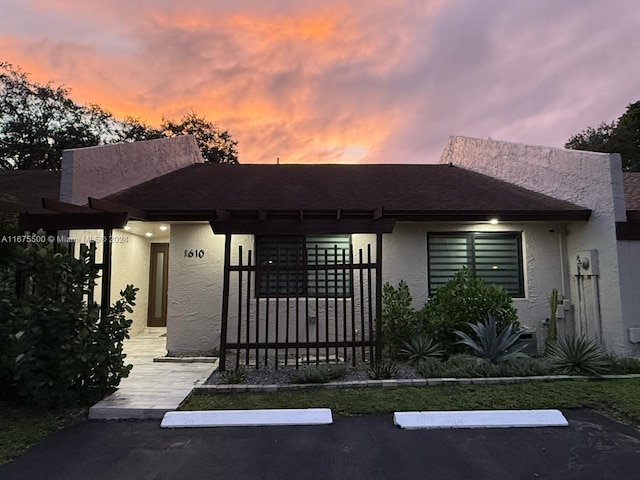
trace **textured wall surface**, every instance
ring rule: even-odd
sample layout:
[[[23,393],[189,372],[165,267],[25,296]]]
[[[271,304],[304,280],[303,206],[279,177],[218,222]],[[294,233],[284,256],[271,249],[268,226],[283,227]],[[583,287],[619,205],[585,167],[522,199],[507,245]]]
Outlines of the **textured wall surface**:
[[[393,234],[384,236],[384,252],[383,279],[395,285],[401,280],[405,280],[409,286],[412,294],[414,307],[419,308],[428,300],[427,233],[446,232],[522,232],[525,290],[525,298],[514,298],[513,305],[517,308],[520,322],[527,329],[536,331],[539,343],[544,340],[543,322],[549,317],[548,296],[552,288],[557,288],[561,293],[569,282],[567,259],[561,247],[566,241],[566,225],[561,223],[514,223],[494,225],[484,224],[467,224],[421,223],[397,223]],[[569,319],[560,321],[562,329]]]
[[[119,299],[119,292],[128,284],[132,284],[140,289],[136,297],[136,304],[133,308],[133,313],[127,316],[133,320],[130,330],[130,334],[136,334],[143,330],[147,325],[148,292],[149,276],[149,243],[146,238],[119,230],[113,230],[112,253],[111,303]],[[92,240],[96,242],[96,263],[102,262],[104,239],[102,230],[73,230],[69,232],[69,237],[75,239],[77,252],[81,243],[88,243]],[[99,304],[101,296],[101,282],[99,278],[94,291],[94,298]]]
[[[205,223],[199,224],[173,224],[171,228],[167,328],[168,341],[167,346],[170,355],[185,355],[208,354],[219,348],[220,341],[224,264],[224,235],[214,235],[209,225]],[[254,240],[252,235],[234,235],[232,239],[231,256],[232,263],[238,264],[238,246],[243,245],[246,264],[246,251],[254,248]],[[230,299],[230,332],[238,331],[236,321],[238,309],[237,277],[234,273],[232,277],[232,285]],[[371,243],[373,259],[375,257],[375,236],[367,235],[352,235],[352,242],[355,251]],[[317,320],[326,316],[326,306],[321,302],[316,313],[314,299],[310,304],[310,326],[314,328]],[[185,256],[185,250],[204,251],[202,258]],[[278,302],[280,315],[284,318],[286,310],[286,301],[282,299]],[[299,327],[299,333],[306,333],[306,317]],[[275,309],[276,301],[271,301],[271,318],[275,318]],[[253,298],[249,304],[255,319],[255,301]],[[335,304],[329,305],[329,315],[333,319]],[[299,302],[300,311],[304,311],[304,302],[303,298]],[[264,302],[262,302],[261,322],[264,318]],[[278,336],[282,339],[286,334],[283,329]],[[337,310],[342,313],[342,299]],[[244,282],[243,295],[246,295],[246,282]],[[268,338],[275,339],[273,330]],[[292,325],[290,335],[295,335]],[[295,308],[290,303],[290,312]],[[247,303],[243,298],[243,309]],[[255,322],[251,322],[251,327],[255,328]],[[357,281],[354,286],[358,288]]]
[[[572,271],[578,251],[597,249],[600,258],[599,295],[599,306],[602,319],[603,343],[607,349],[624,354],[629,348],[624,326],[631,320],[623,319],[618,250],[615,232],[615,222],[626,220],[620,156],[616,154],[605,154],[525,145],[491,140],[462,137],[451,137],[441,157],[441,163],[449,163],[498,178],[532,190],[574,203],[593,210],[589,222],[572,222],[567,225],[567,254]],[[579,299],[579,295],[597,291],[591,283],[597,280],[587,278],[580,284],[574,276],[570,276],[570,296],[576,310],[576,323],[582,317],[586,326],[598,321],[591,317],[597,309],[592,300]]]
[[[146,238],[118,230],[112,235],[118,239],[126,239],[126,241],[117,241],[112,244],[112,262],[111,299],[112,303],[121,297],[119,293],[129,284],[139,288],[131,316],[133,323],[129,332],[134,335],[140,332],[147,327],[149,284],[149,277],[150,243]]]
[[[68,150],[63,152],[60,190],[60,201],[81,205],[86,204],[88,197],[101,198],[189,165],[195,163],[200,163],[204,161],[194,137],[190,135],[176,137]]]

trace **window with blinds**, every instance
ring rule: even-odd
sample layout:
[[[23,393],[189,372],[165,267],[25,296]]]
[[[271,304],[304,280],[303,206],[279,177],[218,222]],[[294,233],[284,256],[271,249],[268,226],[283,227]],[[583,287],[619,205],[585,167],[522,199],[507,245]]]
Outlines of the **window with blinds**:
[[[320,236],[256,236],[257,273],[256,278],[256,292],[259,297],[327,297],[331,298],[350,297],[352,293],[350,268],[350,235],[322,235]]]
[[[506,233],[434,233],[428,235],[429,292],[432,293],[451,279],[457,271],[464,267],[469,268],[478,277],[490,284],[501,285],[512,297],[524,297],[524,287],[521,234],[516,232]]]

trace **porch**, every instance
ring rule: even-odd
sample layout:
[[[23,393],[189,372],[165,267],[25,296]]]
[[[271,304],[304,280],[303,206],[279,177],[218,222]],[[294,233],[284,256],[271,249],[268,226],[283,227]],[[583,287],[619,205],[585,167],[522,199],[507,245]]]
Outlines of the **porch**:
[[[217,361],[212,360],[193,362],[158,362],[153,360],[166,356],[166,328],[157,327],[148,329],[124,342],[124,350],[127,355],[125,361],[134,365],[129,377],[122,380],[117,391],[91,407],[89,411],[89,419],[151,419],[162,418],[165,412],[176,410],[195,386],[203,383],[217,367]]]

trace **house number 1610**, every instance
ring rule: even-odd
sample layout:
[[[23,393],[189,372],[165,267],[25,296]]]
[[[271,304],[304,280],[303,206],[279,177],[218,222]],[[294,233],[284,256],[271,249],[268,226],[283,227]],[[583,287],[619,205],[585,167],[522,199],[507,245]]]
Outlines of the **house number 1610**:
[[[203,258],[205,253],[202,249],[198,250],[186,249],[184,251],[184,257],[187,258]]]

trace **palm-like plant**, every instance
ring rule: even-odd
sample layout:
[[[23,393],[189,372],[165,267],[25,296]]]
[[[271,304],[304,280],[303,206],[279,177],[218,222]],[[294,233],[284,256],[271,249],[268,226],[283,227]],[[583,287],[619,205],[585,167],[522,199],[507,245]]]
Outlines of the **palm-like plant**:
[[[602,375],[608,371],[612,364],[611,360],[600,347],[594,339],[586,336],[568,336],[548,346],[547,350],[547,354],[550,365],[557,371],[561,373],[575,374]]]
[[[431,336],[424,334],[411,337],[409,340],[403,342],[399,352],[399,356],[407,361],[411,365],[417,365],[428,358],[435,357],[439,357],[443,355],[443,351],[440,346]]]
[[[519,331],[513,332],[513,324],[509,325],[498,334],[496,326],[496,319],[490,314],[485,323],[468,324],[477,337],[477,341],[473,339],[465,333],[457,330],[454,333],[461,339],[456,343],[466,345],[469,347],[481,358],[491,363],[496,363],[506,361],[516,358],[528,357],[522,351],[526,346],[525,344],[515,345],[525,331]]]

